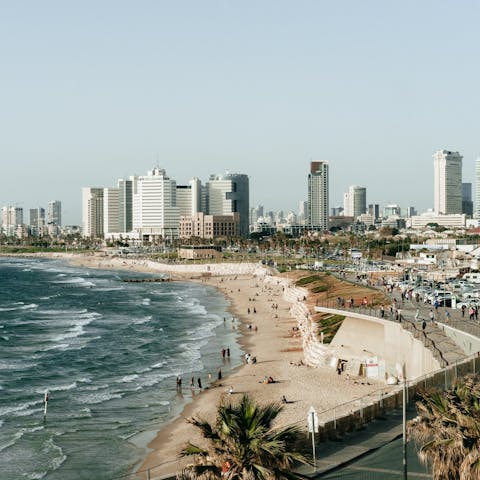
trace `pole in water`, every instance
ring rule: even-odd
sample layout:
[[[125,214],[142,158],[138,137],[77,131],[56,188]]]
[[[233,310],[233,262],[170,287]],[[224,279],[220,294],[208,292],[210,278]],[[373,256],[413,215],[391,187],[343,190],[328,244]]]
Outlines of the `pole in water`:
[[[48,406],[48,390],[46,390],[44,396],[44,421],[46,421],[47,412]]]

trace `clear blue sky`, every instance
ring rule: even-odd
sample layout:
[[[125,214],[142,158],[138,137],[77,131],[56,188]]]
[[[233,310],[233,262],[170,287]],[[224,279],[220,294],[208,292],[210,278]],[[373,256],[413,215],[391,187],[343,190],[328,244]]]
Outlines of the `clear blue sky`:
[[[464,154],[464,181],[473,181],[474,161],[479,154],[480,70],[479,3],[475,1],[242,1],[35,1],[0,1],[0,160],[0,205],[17,204],[27,209],[54,199],[63,200],[66,223],[81,222],[81,186],[114,186],[118,177],[144,173],[158,162],[181,185],[194,175],[205,181],[210,173],[241,172],[251,176],[251,204],[262,204],[268,209],[298,210],[298,202],[306,197],[306,180],[310,159],[329,160],[331,180],[330,205],[341,204],[342,194],[351,183],[367,186],[367,202],[411,204],[423,209],[433,205],[433,152],[444,147]]]

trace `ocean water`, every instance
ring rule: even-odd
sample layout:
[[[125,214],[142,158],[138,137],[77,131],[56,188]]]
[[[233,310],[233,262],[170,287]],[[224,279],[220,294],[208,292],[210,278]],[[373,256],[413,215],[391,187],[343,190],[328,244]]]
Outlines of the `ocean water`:
[[[190,388],[190,377],[200,377],[204,386],[208,385],[208,373],[215,379],[219,367],[225,374],[240,363],[241,350],[237,341],[238,334],[228,310],[228,301],[215,289],[204,285],[185,282],[143,283],[124,283],[121,278],[144,277],[148,275],[130,272],[108,271],[73,267],[59,261],[47,260],[0,258],[0,479],[70,479],[110,479],[130,472],[145,456],[145,444],[164,423],[177,415],[199,390]],[[45,422],[43,415],[43,400],[45,390],[49,391],[48,414]],[[231,361],[222,360],[220,350],[228,346],[231,350]],[[176,375],[182,375],[183,387],[179,393],[176,388]]]

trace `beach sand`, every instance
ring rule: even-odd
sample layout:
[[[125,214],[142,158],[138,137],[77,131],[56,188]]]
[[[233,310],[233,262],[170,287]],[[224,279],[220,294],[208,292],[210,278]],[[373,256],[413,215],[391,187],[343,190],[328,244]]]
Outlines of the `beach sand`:
[[[267,283],[253,274],[254,268],[250,268],[250,274],[214,275],[215,271],[222,272],[222,264],[213,265],[209,276],[202,276],[197,268],[178,269],[175,265],[162,264],[146,261],[127,260],[96,256],[58,255],[76,265],[97,268],[109,268],[142,271],[151,273],[172,272],[175,278],[204,283],[218,288],[231,302],[230,313],[238,320],[231,325],[240,328],[242,345],[245,351],[256,357],[257,364],[244,364],[226,378],[197,394],[192,402],[186,406],[181,415],[159,431],[154,439],[148,446],[149,452],[145,460],[138,468],[138,478],[158,478],[177,473],[186,461],[178,458],[179,451],[188,441],[201,442],[195,428],[185,420],[193,416],[200,416],[210,421],[214,421],[217,404],[224,399],[235,401],[246,392],[259,403],[280,402],[283,395],[288,400],[276,421],[276,426],[297,425],[306,430],[308,409],[313,406],[319,414],[320,420],[326,417],[333,418],[333,411],[320,415],[325,411],[339,406],[385,387],[383,382],[355,378],[339,375],[331,368],[314,368],[299,364],[303,359],[302,338],[291,329],[297,326],[297,321],[290,313],[291,304],[283,298],[283,286],[274,281]],[[263,384],[264,378],[271,376],[276,383]],[[243,270],[234,265],[230,270]],[[219,351],[219,365],[223,361]],[[234,394],[227,393],[231,386]],[[227,318],[225,322],[232,322],[232,318]],[[271,308],[275,303],[279,308]]]

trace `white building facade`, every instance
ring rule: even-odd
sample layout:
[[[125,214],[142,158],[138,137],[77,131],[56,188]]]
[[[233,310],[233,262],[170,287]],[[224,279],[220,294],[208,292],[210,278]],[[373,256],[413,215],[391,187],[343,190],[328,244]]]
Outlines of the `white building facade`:
[[[133,230],[139,232],[141,236],[160,237],[164,239],[178,238],[179,222],[179,209],[176,203],[176,182],[167,176],[165,170],[156,167],[145,176],[139,176],[137,180],[133,193]]]
[[[82,218],[83,236],[89,238],[99,238],[103,237],[104,229],[104,219],[103,215],[104,201],[104,188],[96,187],[84,187],[82,190]]]
[[[329,196],[329,166],[327,161],[312,161],[310,165],[310,172],[308,176],[308,194],[307,198],[308,212],[308,220],[307,224],[310,228],[323,231],[328,230]]]
[[[361,215],[366,213],[367,209],[366,196],[366,188],[357,185],[349,186],[348,191],[344,195],[344,215],[354,217],[355,220]]]

